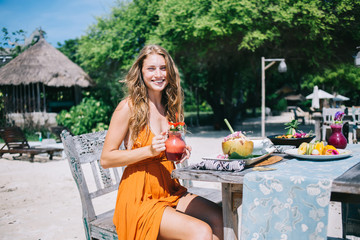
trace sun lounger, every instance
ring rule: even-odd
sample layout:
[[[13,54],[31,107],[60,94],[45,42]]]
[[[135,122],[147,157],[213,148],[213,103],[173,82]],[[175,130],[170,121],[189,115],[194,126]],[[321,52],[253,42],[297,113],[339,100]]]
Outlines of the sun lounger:
[[[293,111],[294,115],[294,119],[297,120],[301,119],[301,124],[303,124],[304,126],[305,122],[305,113],[301,108],[297,107],[295,108],[290,109]]]
[[[0,150],[0,158],[4,153],[15,154],[26,154],[30,155],[30,159],[31,163],[34,159],[34,156],[40,154],[45,153],[49,154],[49,159],[52,160],[54,153],[63,151],[63,148],[47,147],[30,147],[30,146],[22,130],[18,127],[14,126],[15,127],[10,127],[0,128],[0,137],[4,140],[5,144]]]

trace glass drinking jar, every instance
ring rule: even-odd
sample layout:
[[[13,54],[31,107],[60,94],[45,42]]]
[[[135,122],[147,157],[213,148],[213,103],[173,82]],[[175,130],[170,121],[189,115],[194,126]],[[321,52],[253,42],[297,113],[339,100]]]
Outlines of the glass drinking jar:
[[[165,153],[168,160],[173,161],[178,161],[182,159],[184,157],[186,144],[182,136],[183,136],[183,132],[181,131],[169,131],[168,134],[168,138],[165,142],[165,146],[166,148]]]

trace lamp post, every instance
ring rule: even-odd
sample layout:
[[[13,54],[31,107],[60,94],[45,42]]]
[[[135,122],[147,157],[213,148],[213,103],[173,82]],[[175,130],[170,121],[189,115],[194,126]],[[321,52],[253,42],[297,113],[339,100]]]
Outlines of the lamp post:
[[[354,64],[355,62],[355,66],[360,67],[360,51],[359,51],[355,57]],[[360,50],[360,47],[359,45],[358,47],[356,48]]]
[[[282,58],[270,59],[265,59],[265,57],[262,57],[261,60],[262,77],[261,82],[262,88],[261,95],[262,93],[261,116],[261,137],[265,137],[265,71],[273,65],[276,63],[274,62],[280,61],[280,63],[278,69],[279,72],[285,72],[287,71],[287,67],[285,61],[286,60]],[[267,65],[265,65],[266,62],[271,62]]]

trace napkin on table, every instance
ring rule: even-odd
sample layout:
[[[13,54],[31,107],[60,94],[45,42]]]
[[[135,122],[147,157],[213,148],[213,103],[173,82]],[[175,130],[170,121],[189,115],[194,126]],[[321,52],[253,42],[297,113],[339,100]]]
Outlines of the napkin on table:
[[[201,170],[212,170],[225,171],[229,171],[238,172],[244,169],[245,165],[245,161],[243,160],[226,161],[216,160],[203,160],[203,161],[197,164],[193,165],[191,165],[191,168]]]

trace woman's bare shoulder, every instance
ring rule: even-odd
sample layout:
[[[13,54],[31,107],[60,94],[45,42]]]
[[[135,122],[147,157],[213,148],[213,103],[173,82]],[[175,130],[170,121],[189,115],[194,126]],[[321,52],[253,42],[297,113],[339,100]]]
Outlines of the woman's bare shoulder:
[[[126,98],[122,100],[117,106],[114,112],[114,114],[118,112],[119,114],[119,112],[124,114],[125,113],[131,114],[130,113],[131,109],[130,108],[130,102],[128,98]]]
[[[112,115],[111,121],[110,123],[109,130],[111,133],[112,129],[116,129],[117,134],[120,128],[119,127],[119,126],[127,128],[131,116],[131,112],[129,104],[129,100],[126,98],[120,102],[114,111]],[[125,132],[127,131],[126,129]]]

